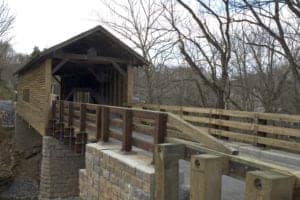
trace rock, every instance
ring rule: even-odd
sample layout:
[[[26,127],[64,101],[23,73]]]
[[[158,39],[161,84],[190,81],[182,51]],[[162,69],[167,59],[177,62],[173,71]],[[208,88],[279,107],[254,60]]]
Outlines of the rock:
[[[5,199],[24,200],[33,200],[38,199],[38,193],[39,191],[38,186],[36,183],[29,179],[23,178],[16,178],[12,183],[10,187],[1,194],[0,195],[0,199]]]
[[[0,192],[10,185],[13,180],[13,173],[9,170],[0,170]]]

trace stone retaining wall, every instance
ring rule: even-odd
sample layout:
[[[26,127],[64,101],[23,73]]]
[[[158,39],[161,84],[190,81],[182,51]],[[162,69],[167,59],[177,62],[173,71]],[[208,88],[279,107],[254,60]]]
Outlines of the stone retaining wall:
[[[41,169],[41,176],[40,191],[39,200],[51,200],[55,199],[66,200],[77,199],[79,195],[79,189],[78,185],[79,181],[79,169],[84,168],[84,156],[77,154],[70,150],[70,148],[57,140],[51,137],[45,136],[43,139],[43,149],[42,156],[43,154]]]
[[[127,199],[134,200],[146,200],[154,199],[154,169],[151,163],[151,156],[145,155],[143,151],[139,150],[135,150],[135,153],[126,155],[119,151],[121,145],[103,144],[95,143],[97,144],[88,144],[86,150],[86,169],[80,170],[80,198],[83,200],[96,200],[100,199],[107,200],[111,199],[116,200],[123,200]]]
[[[15,131],[13,136],[13,140],[15,145],[15,150],[19,153],[26,154],[25,156],[28,154],[33,153],[37,148],[41,148],[42,144],[42,136],[33,128],[18,115],[16,115],[15,122]]]

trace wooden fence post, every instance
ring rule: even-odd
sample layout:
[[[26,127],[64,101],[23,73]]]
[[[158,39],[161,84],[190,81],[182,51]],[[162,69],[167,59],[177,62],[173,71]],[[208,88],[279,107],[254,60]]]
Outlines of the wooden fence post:
[[[101,126],[101,140],[104,142],[108,142],[109,138],[109,108],[107,107],[102,107],[101,120],[102,121]]]
[[[122,147],[122,151],[128,152],[132,150],[132,135],[133,115],[132,110],[128,109],[125,109],[123,115],[123,136]]]
[[[247,173],[246,180],[246,200],[292,200],[293,198],[293,191],[295,182],[295,178],[292,176],[280,174],[275,172],[267,171],[252,171]]]
[[[85,132],[86,126],[86,104],[80,104],[80,132]]]
[[[172,144],[167,143],[155,145],[155,150],[154,154],[155,162],[155,200],[178,200],[179,180],[179,165],[178,160],[184,157],[185,149],[184,145],[176,144]]]
[[[56,109],[57,103],[54,99],[54,101],[52,101],[52,119],[55,119],[56,117]]]
[[[96,108],[96,139],[98,142],[101,138],[101,108],[102,107],[98,106]]]
[[[81,133],[77,133],[76,135],[74,147],[75,152],[79,154],[84,154],[85,152],[85,146],[87,142],[87,133],[83,132],[79,132]]]
[[[60,116],[59,120],[62,124],[63,123],[64,117],[64,101],[60,101]]]
[[[64,101],[59,101],[60,106],[59,109],[59,123],[57,124],[58,126],[58,130],[55,130],[54,137],[57,139],[62,141],[63,140],[64,130]]]
[[[260,125],[267,125],[267,120],[263,119],[259,119],[258,117],[257,122],[257,124]],[[260,137],[267,137],[267,133],[259,131],[257,131],[257,136]],[[257,143],[257,146],[260,147],[266,147],[266,145],[264,144]]]
[[[68,126],[71,127],[73,126],[73,115],[74,113],[73,102],[69,102],[68,117]]]
[[[56,103],[57,103],[54,99],[52,102],[51,113],[50,117],[49,115],[50,119],[48,121],[48,126],[46,128],[46,134],[50,136],[54,136],[54,132],[56,127]]]
[[[191,176],[190,185],[191,188],[190,193],[190,200],[220,200],[221,198],[222,175],[226,164],[224,157],[207,154],[202,155],[195,155],[191,157],[191,171],[190,178]]]
[[[155,120],[154,135],[154,144],[159,144],[164,142],[165,134],[166,136],[167,124],[167,114],[163,113],[158,113],[156,116]]]

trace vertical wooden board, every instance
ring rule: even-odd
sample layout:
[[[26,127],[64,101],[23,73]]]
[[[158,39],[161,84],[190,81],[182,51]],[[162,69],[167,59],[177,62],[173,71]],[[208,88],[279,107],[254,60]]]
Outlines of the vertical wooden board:
[[[117,93],[116,98],[116,105],[119,106],[120,106],[120,100],[119,102],[120,98],[120,94],[119,83],[120,75],[121,74],[117,73],[116,84],[115,82],[116,86],[116,89],[117,87],[116,92],[117,90],[116,95]]]
[[[80,132],[85,132],[86,128],[86,104],[80,104]]]
[[[122,86],[123,78],[120,74],[118,80],[118,104],[119,106],[123,106],[123,91]]]
[[[105,82],[105,100],[107,105],[108,105],[109,99],[109,80],[106,84]]]
[[[65,84],[65,79],[63,78],[61,79],[60,88],[60,93],[59,98],[60,100],[64,100],[64,96]]]
[[[132,65],[128,65],[127,70],[127,106],[132,106],[134,87],[134,80],[133,67]]]
[[[122,106],[123,106],[123,81],[124,77],[122,76],[120,76],[119,81],[119,105]]]
[[[110,91],[109,100],[110,98],[109,102],[109,105],[113,105],[113,70],[111,70],[110,75],[110,80],[109,85]]]
[[[127,84],[128,86],[128,80],[127,82],[128,78],[126,77],[123,78],[122,89],[122,104],[123,106],[127,106],[127,99],[128,101],[127,96],[127,87],[128,89]]]
[[[71,127],[73,126],[73,119],[74,111],[73,102],[69,102],[69,106],[68,111],[69,112],[68,115],[68,126]]]
[[[107,105],[110,105],[111,99],[111,69],[108,73],[108,77],[107,90]]]
[[[96,139],[98,142],[100,138],[101,140],[101,110],[102,110],[100,106],[97,106],[96,111]]]
[[[267,120],[261,119],[257,119],[257,124],[266,125],[267,125]],[[267,135],[267,133],[259,131],[257,131],[257,136],[262,137],[266,137]],[[266,147],[266,145],[265,144],[257,143],[257,146],[262,147]]]
[[[102,107],[101,118],[101,140],[104,142],[108,142],[109,138],[109,108],[105,107]]]
[[[128,152],[132,150],[132,133],[133,119],[133,115],[132,110],[127,109],[124,111],[123,118],[123,137],[122,146],[122,150]]]
[[[162,113],[158,113],[156,116],[155,120],[154,135],[153,134],[154,140],[154,144],[156,144],[163,143],[166,135],[167,125],[167,114]]]
[[[117,80],[118,82],[117,75],[118,77],[117,73],[118,74],[116,70],[114,70],[113,83],[113,91],[114,91],[113,95],[114,93],[113,98],[113,103],[114,101],[113,105],[116,105],[114,106],[118,105],[117,98],[118,100],[118,90],[117,85],[118,87]]]
[[[61,123],[64,121],[64,101],[60,100],[62,101],[59,101],[60,107],[59,106],[60,114],[60,118],[59,119]]]
[[[53,101],[52,104],[52,119],[56,119],[56,115],[57,117],[56,113],[57,101]]]

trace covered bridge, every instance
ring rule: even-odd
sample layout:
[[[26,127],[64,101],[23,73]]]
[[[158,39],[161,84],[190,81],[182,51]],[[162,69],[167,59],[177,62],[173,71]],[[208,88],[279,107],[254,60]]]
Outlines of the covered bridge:
[[[57,98],[63,100],[119,106],[130,106],[132,102],[133,88],[133,67],[143,66],[148,63],[141,56],[101,26],[97,26],[66,41],[52,47],[44,51],[33,58],[19,70],[15,73],[18,77],[18,85],[17,114],[27,122],[42,135],[44,136],[52,99]]]
[[[224,175],[246,180],[245,199],[252,199],[299,199],[300,180],[298,171],[262,161],[256,161],[250,157],[236,155],[238,152],[226,143],[212,136],[243,138],[256,144],[279,145],[298,149],[299,144],[266,137],[267,133],[288,136],[298,137],[299,130],[259,123],[262,120],[299,122],[298,116],[266,114],[201,108],[169,106],[157,107],[170,112],[163,112],[121,107],[131,105],[133,88],[133,67],[142,66],[148,64],[143,58],[103,28],[99,26],[51,48],[31,60],[15,74],[19,76],[16,130],[16,135],[20,142],[28,141],[28,146],[33,148],[42,141],[42,157],[40,179],[39,200],[74,199],[80,195],[80,199],[155,199],[159,200],[178,199],[179,183],[179,160],[190,161],[190,199],[220,200],[222,196],[222,182]],[[50,104],[55,97],[65,101],[53,101],[53,105]],[[21,117],[26,123],[18,123]],[[35,130],[28,128],[27,124],[31,125]],[[46,135],[48,120],[50,125]],[[240,129],[243,133],[234,133]],[[200,124],[207,124],[207,126],[197,126]]]

